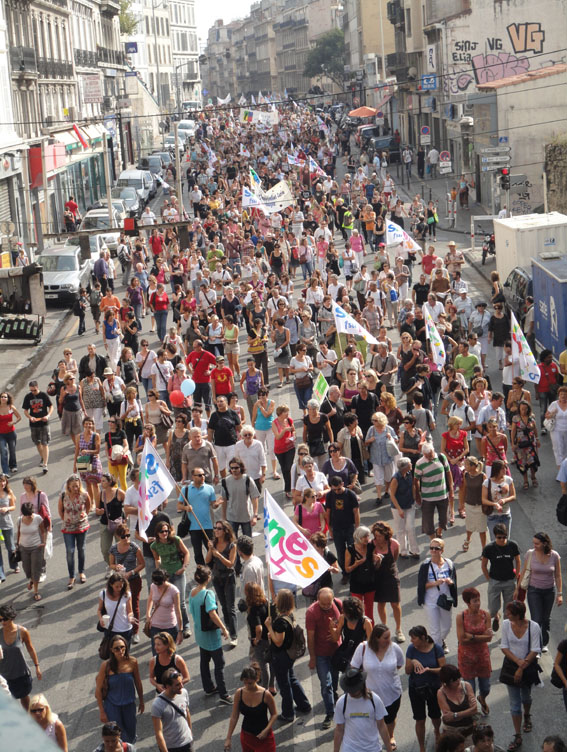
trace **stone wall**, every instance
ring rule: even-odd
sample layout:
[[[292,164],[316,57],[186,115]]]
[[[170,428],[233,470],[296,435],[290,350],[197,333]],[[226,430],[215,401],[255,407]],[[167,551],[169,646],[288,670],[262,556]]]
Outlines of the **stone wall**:
[[[545,171],[547,179],[548,210],[567,213],[567,134],[558,137],[551,143],[545,146]]]

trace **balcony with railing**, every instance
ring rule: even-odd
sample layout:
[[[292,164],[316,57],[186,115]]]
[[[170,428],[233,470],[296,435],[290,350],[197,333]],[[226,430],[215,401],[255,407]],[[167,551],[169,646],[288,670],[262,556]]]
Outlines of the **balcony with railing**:
[[[73,77],[73,66],[71,62],[65,61],[53,60],[50,58],[39,57],[37,61],[37,68],[41,78],[48,79],[56,79],[61,78],[68,79]]]
[[[12,72],[13,75],[21,75],[27,73],[37,74],[38,70],[37,65],[37,61],[35,49],[31,47],[17,46],[10,48],[10,60]]]
[[[78,67],[96,67],[97,65],[96,53],[94,51],[86,50],[74,49],[74,55],[75,65]]]
[[[125,65],[125,55],[122,51],[111,49],[97,45],[96,58],[97,63],[105,63],[111,65]]]
[[[101,0],[100,10],[102,14],[108,17],[113,17],[119,15],[120,11],[120,2],[117,0]]]

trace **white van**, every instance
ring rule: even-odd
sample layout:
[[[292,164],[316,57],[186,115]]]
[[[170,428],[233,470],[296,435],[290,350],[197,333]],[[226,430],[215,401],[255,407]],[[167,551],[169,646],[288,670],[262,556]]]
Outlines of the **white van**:
[[[136,189],[140,202],[144,207],[149,200],[153,187],[153,180],[150,173],[144,170],[130,169],[122,172],[119,177],[116,184],[118,188],[132,187]]]
[[[178,134],[180,138],[186,142],[191,138],[194,138],[196,130],[196,124],[194,120],[188,119],[186,120],[180,120],[178,124]]]

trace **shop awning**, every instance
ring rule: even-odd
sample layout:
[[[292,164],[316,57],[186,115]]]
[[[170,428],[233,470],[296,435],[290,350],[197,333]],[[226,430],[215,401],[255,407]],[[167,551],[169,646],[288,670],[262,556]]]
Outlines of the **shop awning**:
[[[97,143],[101,141],[103,137],[106,133],[106,129],[102,125],[98,124],[90,124],[82,128],[91,142],[92,143]]]
[[[80,146],[80,142],[76,134],[73,130],[68,130],[57,133],[53,135],[54,139],[59,142],[64,144],[66,151],[72,151]]]

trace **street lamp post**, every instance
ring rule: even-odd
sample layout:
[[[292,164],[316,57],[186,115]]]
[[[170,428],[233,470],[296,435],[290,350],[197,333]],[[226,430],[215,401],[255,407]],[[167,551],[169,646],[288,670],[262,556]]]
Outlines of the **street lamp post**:
[[[157,8],[162,7],[167,8],[167,0],[160,0],[160,2],[156,3],[152,0],[152,15],[153,21],[154,43],[154,50],[157,75],[157,80],[156,95],[158,106],[161,112],[162,101],[161,90],[159,55],[157,37],[157,31],[156,16],[155,12]]]

